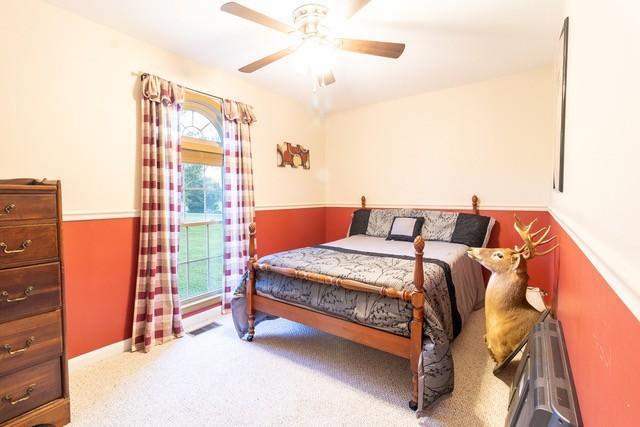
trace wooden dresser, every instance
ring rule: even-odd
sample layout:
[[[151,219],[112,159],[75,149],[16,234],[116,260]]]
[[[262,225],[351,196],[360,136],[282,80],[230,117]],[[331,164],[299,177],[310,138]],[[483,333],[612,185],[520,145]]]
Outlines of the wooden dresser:
[[[66,425],[70,419],[67,366],[65,344],[64,271],[62,261],[62,226],[60,182],[28,179],[0,180],[0,426]]]

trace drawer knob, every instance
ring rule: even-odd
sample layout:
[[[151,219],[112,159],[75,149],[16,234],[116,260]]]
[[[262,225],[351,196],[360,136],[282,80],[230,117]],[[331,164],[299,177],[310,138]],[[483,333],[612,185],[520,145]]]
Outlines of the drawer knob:
[[[11,345],[7,344],[4,344],[2,348],[4,350],[10,355],[14,355],[19,353],[26,352],[29,348],[34,342],[35,341],[35,337],[34,336],[30,336],[25,342],[25,346],[22,348],[13,351]]]
[[[5,301],[8,303],[16,302],[26,300],[33,291],[34,290],[34,286],[29,286],[24,290],[23,294],[24,296],[9,298],[9,294],[7,290],[0,292],[0,296],[5,298]]]
[[[0,211],[0,216],[7,215],[9,214],[16,209],[16,205],[14,204],[10,204],[6,206],[1,210]]]
[[[2,400],[7,402],[11,404],[11,405],[15,405],[21,402],[28,400],[31,396],[35,389],[36,385],[37,384],[32,384],[27,387],[27,388],[23,396],[19,397],[20,398],[15,398],[10,394],[3,396]]]
[[[0,242],[0,249],[1,247],[4,253],[5,254],[10,254],[21,253],[23,252],[31,245],[32,241],[30,240],[24,240],[21,245],[21,248],[13,250],[8,250],[7,248],[7,244],[4,242]]]

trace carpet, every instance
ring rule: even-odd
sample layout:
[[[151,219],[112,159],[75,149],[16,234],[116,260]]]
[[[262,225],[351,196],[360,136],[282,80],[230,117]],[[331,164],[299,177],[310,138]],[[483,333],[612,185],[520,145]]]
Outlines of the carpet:
[[[406,360],[282,319],[261,323],[256,329],[256,337],[252,343],[238,339],[229,316],[221,317],[222,326],[196,336],[188,336],[155,348],[149,353],[124,353],[74,371],[70,375],[72,426],[401,426],[502,426],[506,415],[509,385],[516,368],[515,361],[497,378],[492,373],[493,364],[484,345],[484,312],[480,309],[472,314],[453,346],[455,366],[455,390],[451,395],[435,403],[424,418],[418,419],[408,407],[411,387],[410,371]]]

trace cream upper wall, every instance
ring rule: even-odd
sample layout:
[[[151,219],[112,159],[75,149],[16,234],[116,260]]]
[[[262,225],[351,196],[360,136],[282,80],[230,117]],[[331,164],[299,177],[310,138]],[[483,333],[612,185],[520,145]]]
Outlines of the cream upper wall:
[[[100,213],[129,215],[139,207],[139,191],[138,104],[135,90],[137,79],[131,72],[144,71],[154,73],[187,86],[254,105],[259,120],[252,129],[256,202],[257,207],[320,204],[324,201],[324,136],[322,122],[307,106],[248,84],[239,78],[207,67],[39,1],[10,0],[2,3],[3,23],[0,27],[0,54],[2,58],[0,85],[0,136],[0,178],[43,177],[63,180],[64,213]],[[310,148],[312,169],[307,171],[276,167],[276,144],[284,141],[302,144]],[[215,49],[215,43],[203,43],[203,49]]]
[[[621,0],[602,1],[588,0],[571,0],[566,3],[566,13],[570,20],[569,27],[564,192],[551,194],[551,212],[573,232],[589,257],[624,302],[640,319],[640,233],[638,229],[638,213],[640,209],[640,73],[640,3]]]
[[[326,154],[328,177],[326,197],[329,205],[351,205],[359,203],[360,195],[365,194],[372,205],[389,205],[470,207],[470,196],[476,193],[485,208],[515,207],[544,209],[548,203],[551,172],[551,110],[553,99],[551,66],[541,69],[450,89],[403,98],[330,114],[326,120]]]

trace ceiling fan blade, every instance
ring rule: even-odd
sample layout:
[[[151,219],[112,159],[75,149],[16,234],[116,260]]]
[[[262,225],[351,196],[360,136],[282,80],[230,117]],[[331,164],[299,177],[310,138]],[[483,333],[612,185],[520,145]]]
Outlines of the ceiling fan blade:
[[[335,83],[336,80],[335,77],[331,71],[328,71],[318,76],[317,75],[318,84],[320,87],[324,87],[329,85]]]
[[[234,2],[229,2],[221,5],[221,10],[244,19],[260,24],[285,33],[289,33],[296,30],[292,27],[258,12]]]
[[[351,0],[347,7],[345,18],[348,19],[350,18],[361,9],[368,4],[370,0]]]
[[[393,58],[399,58],[405,49],[405,44],[401,43],[384,42],[376,41],[349,39],[341,38],[337,40],[339,48],[347,51],[372,55]]]
[[[291,48],[286,48],[260,59],[245,66],[238,70],[245,73],[251,73],[282,58],[294,52]]]

